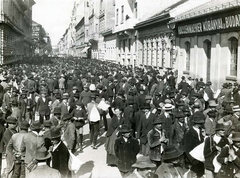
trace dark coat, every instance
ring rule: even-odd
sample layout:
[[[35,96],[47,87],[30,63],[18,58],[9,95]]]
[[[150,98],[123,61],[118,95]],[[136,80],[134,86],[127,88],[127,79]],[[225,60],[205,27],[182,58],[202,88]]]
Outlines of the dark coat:
[[[150,114],[148,118],[146,118],[146,115],[142,112],[140,115],[140,120],[137,131],[137,138],[141,140],[139,141],[143,144],[146,144],[148,142],[147,135],[149,131],[153,128],[153,123],[154,119],[158,116],[152,113]]]
[[[116,156],[118,157],[118,166],[119,170],[123,172],[127,172],[131,170],[133,168],[131,167],[136,161],[136,157],[140,150],[140,147],[138,142],[136,138],[131,137],[125,142],[123,137],[122,136],[118,138],[117,138],[115,142],[115,146],[114,147]]]
[[[200,141],[198,135],[198,134],[192,127],[187,131],[186,132],[184,138],[184,148],[185,154],[187,158],[186,163],[192,165],[191,170],[195,173],[200,177],[204,174],[204,163],[200,162],[195,159],[190,155],[190,151],[194,150],[193,149],[204,141],[204,136],[203,138],[202,132],[200,137],[201,139]]]
[[[229,144],[229,142],[227,138],[226,137],[222,137],[220,141],[217,143],[213,140],[213,136],[210,136],[205,139],[204,150],[205,166],[206,169],[211,171],[215,171],[214,170],[213,160],[218,153],[218,151],[216,147],[216,146],[220,146],[218,147],[222,148],[227,145]]]
[[[68,164],[69,156],[70,156],[69,152],[67,148],[62,141],[61,142],[57,148],[53,151],[52,152],[52,168],[56,169],[61,173],[62,177],[62,178],[66,178],[70,177],[71,173],[69,169],[68,168]]]
[[[49,98],[46,98],[45,103],[42,98],[43,97],[40,97],[37,102],[36,109],[36,111],[38,111],[40,115],[44,116],[49,115],[50,115],[50,109],[48,105],[50,100]]]
[[[173,126],[173,145],[175,145],[179,147],[177,148],[182,148],[184,140],[184,135],[187,130],[187,128],[184,122],[183,125],[179,125],[181,124],[177,121],[176,121]]]
[[[175,116],[171,114],[172,115],[169,115],[168,119],[163,112],[161,115],[160,113],[160,119],[164,121],[163,126],[163,128],[166,132],[166,136],[169,140],[169,144],[172,144],[173,134],[173,129],[174,125],[173,125],[175,120],[174,116],[175,118]]]
[[[132,106],[128,106],[126,107],[125,108],[123,112],[123,114],[125,122],[124,124],[128,125],[131,129],[134,123],[134,108]]]
[[[162,130],[161,134],[154,129],[153,129],[148,132],[148,143],[150,148],[150,152],[149,156],[151,160],[157,161],[161,161],[162,157],[161,154],[163,150],[161,149],[163,145],[163,149],[164,148],[166,143],[167,143],[167,139],[165,137],[165,131]],[[160,141],[161,138],[165,140],[164,141]]]
[[[124,119],[121,117],[119,121],[116,115],[113,115],[113,116],[110,123],[109,127],[107,131],[106,136],[107,137],[111,136],[115,130],[117,128],[124,124]]]
[[[235,174],[239,172],[240,170],[240,151],[238,148],[237,152],[234,148],[235,155],[237,156],[235,160],[233,162],[229,162],[225,163],[224,160],[226,158],[229,156],[229,146],[224,146],[226,147],[223,147],[220,153],[217,158],[217,161],[222,164],[221,168],[217,174],[216,177],[219,178],[233,178]]]

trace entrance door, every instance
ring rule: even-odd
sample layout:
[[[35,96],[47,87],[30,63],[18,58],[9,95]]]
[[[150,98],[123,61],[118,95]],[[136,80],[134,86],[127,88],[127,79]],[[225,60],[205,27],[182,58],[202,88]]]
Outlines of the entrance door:
[[[210,81],[211,67],[211,42],[209,40],[205,40],[207,41],[204,41],[204,48],[207,60],[207,69],[206,73],[207,71],[206,77],[206,81]]]

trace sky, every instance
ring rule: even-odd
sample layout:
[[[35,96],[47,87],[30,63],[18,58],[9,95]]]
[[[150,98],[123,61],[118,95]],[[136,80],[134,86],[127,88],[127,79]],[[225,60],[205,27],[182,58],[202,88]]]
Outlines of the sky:
[[[35,0],[36,3],[33,7],[33,15],[32,19],[36,22],[42,25],[46,32],[49,33],[51,39],[52,45],[57,45],[57,44],[62,37],[70,22],[71,13],[73,8],[74,2],[74,0]]]

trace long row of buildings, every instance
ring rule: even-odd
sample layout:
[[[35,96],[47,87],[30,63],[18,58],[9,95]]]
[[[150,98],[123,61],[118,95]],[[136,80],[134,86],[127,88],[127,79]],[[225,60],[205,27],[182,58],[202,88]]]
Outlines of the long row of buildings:
[[[173,0],[169,1],[161,0],[153,0],[149,1],[143,0],[76,0],[72,13],[71,22],[68,28],[59,43],[59,50],[62,55],[81,56],[86,56],[102,60],[107,60],[126,65],[138,66],[143,65],[161,67],[167,68],[168,67],[178,70],[179,81],[182,75],[189,76],[196,78],[202,78],[206,81],[211,81],[215,87],[220,87],[223,82],[239,82],[240,74],[239,52],[240,16],[239,10],[240,0]]]
[[[30,57],[34,55],[48,55],[51,51],[51,41],[49,36],[42,26],[42,25],[37,23],[32,20],[32,8],[35,3],[35,0],[0,0],[0,65],[12,63],[22,59],[26,57]]]

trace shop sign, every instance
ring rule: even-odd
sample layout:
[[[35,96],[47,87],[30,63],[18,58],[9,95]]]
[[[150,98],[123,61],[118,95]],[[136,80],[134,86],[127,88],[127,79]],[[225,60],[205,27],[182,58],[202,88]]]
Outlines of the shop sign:
[[[207,19],[204,20],[199,22],[188,24],[178,26],[177,31],[178,31],[178,35],[184,35],[196,33],[211,32],[211,31],[224,30],[240,27],[240,12],[239,14],[231,15],[217,18]]]

